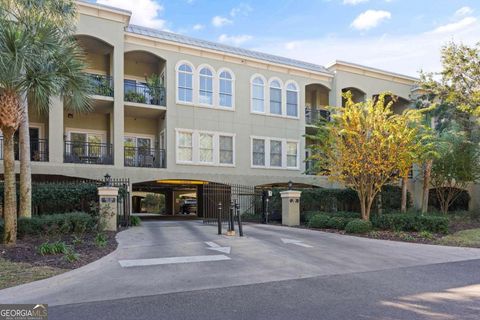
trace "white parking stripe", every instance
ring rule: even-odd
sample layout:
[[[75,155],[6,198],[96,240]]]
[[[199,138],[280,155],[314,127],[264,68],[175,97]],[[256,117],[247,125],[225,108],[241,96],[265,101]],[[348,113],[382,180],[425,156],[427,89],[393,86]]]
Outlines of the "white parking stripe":
[[[176,257],[160,258],[146,259],[124,260],[120,260],[118,261],[121,266],[125,268],[129,267],[146,266],[161,265],[168,264],[187,263],[204,262],[215,261],[230,260],[230,258],[224,255],[205,255],[201,256],[192,256]]]

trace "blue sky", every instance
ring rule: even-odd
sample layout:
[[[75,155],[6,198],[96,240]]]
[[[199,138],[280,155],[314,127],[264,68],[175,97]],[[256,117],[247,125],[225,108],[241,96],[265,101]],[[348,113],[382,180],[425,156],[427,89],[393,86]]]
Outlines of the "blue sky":
[[[480,1],[476,0],[296,0],[241,0],[237,1],[229,0],[133,0],[95,0],[100,3],[123,8],[132,11],[131,23],[179,33],[191,36],[307,61],[327,66],[336,59],[349,61],[414,76],[422,69],[429,71],[438,71],[440,67],[439,51],[442,45],[451,40],[472,44],[480,40]]]

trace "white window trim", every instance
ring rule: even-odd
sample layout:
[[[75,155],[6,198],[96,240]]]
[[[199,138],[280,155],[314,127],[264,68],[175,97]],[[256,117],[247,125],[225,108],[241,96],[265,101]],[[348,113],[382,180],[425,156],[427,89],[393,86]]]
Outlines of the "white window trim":
[[[218,101],[218,108],[224,110],[231,111],[235,111],[235,102],[236,98],[235,89],[236,82],[235,81],[235,75],[232,70],[231,70],[227,68],[223,67],[219,69],[217,73],[217,77],[216,81],[218,89],[216,93]],[[232,105],[231,107],[225,106],[220,105],[220,83],[221,77],[220,79],[220,74],[225,71],[229,73],[232,79],[231,78],[232,90]]]
[[[285,84],[284,89],[285,87],[285,117],[293,119],[299,119],[300,117],[300,91],[299,86],[296,81],[292,80],[288,80]],[[289,84],[293,84],[297,89],[295,92],[297,93],[297,116],[291,116],[287,114],[287,92],[289,91],[293,91],[287,89]]]
[[[256,169],[265,169],[288,170],[300,170],[300,144],[299,140],[272,137],[254,136],[250,136],[250,157],[251,161],[250,162],[251,168]],[[253,165],[253,139],[265,140],[265,166]],[[278,141],[282,141],[282,166],[280,167],[270,165],[270,140]],[[296,167],[287,167],[287,142],[292,142],[297,144],[297,156]]]
[[[266,79],[263,75],[257,73],[253,75],[252,75],[250,79],[250,112],[254,114],[256,114],[265,115],[266,113],[267,91],[267,87],[268,83]],[[264,84],[263,87],[263,112],[254,110],[253,101],[253,80],[257,78],[257,77],[261,78]]]
[[[193,165],[204,166],[227,167],[236,167],[236,153],[235,149],[236,143],[236,134],[223,132],[202,130],[196,130],[179,128],[175,128],[176,138],[175,152],[176,156],[176,163],[179,164]],[[219,154],[219,136],[228,136],[233,138],[233,164],[224,164],[220,163]],[[200,162],[200,153],[199,138],[200,134],[208,134],[213,135],[213,162]],[[192,161],[183,161],[179,160],[179,132],[188,133],[192,133]]]
[[[194,135],[194,130],[188,129],[175,129],[176,134],[175,141],[176,141],[175,145],[176,163],[179,164],[193,164],[195,161],[195,151],[194,153],[195,148]],[[191,133],[192,135],[192,159],[191,161],[185,160],[180,160],[179,151],[179,133]]]
[[[214,68],[211,66],[207,64],[202,64],[198,66],[196,73],[195,81],[197,82],[197,89],[195,92],[196,97],[197,97],[196,101],[196,105],[202,107],[213,108],[217,106],[218,105],[217,96],[216,98],[218,91],[218,79],[217,74]],[[201,103],[200,100],[200,76],[201,78],[200,71],[205,68],[207,68],[212,74],[211,81],[212,79],[212,104],[205,103]],[[195,97],[193,100],[195,101]]]
[[[190,62],[186,60],[182,60],[178,61],[175,67],[175,81],[176,85],[175,92],[175,98],[176,104],[189,105],[194,105],[195,103],[196,91],[196,70],[193,64]],[[179,100],[179,67],[184,64],[189,65],[192,70],[192,102],[185,101]]]
[[[285,93],[283,81],[280,78],[276,77],[271,77],[268,82],[267,93],[268,93],[267,98],[267,108],[268,106],[267,114],[273,116],[277,116],[284,117],[285,115],[285,101],[284,97]],[[280,85],[280,88],[274,88],[280,90],[281,100],[281,112],[280,114],[272,113],[270,103],[271,103],[270,99],[270,95],[271,85],[273,81],[278,81]]]

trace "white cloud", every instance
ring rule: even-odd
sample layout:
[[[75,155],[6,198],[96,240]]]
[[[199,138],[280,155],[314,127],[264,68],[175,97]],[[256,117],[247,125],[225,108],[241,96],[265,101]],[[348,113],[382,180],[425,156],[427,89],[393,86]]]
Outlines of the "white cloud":
[[[242,15],[246,16],[254,9],[249,5],[244,3],[240,3],[238,6],[231,9],[230,14],[231,17],[234,17],[238,15]]]
[[[238,46],[252,39],[253,37],[249,35],[245,35],[229,36],[225,34],[222,34],[218,39],[218,41],[222,43],[231,44],[235,46]]]
[[[352,23],[351,26],[359,30],[367,30],[375,27],[385,20],[391,18],[391,13],[387,11],[379,10],[367,10],[359,15]]]
[[[447,33],[461,30],[477,22],[477,19],[474,17],[466,17],[456,22],[440,26],[433,30],[434,33]]]
[[[197,31],[200,30],[204,29],[205,26],[201,24],[195,24],[192,28],[192,29]]]
[[[350,5],[356,5],[362,3],[368,2],[370,0],[343,0],[343,4]]]
[[[233,22],[233,21],[225,17],[220,16],[216,16],[212,18],[212,25],[216,27],[221,27],[225,25],[232,24]]]
[[[465,7],[462,7],[455,12],[455,16],[458,17],[466,16],[471,15],[474,11],[473,9],[467,6],[463,6]]]
[[[440,71],[441,67],[440,51],[441,47],[451,40],[469,45],[475,44],[480,38],[480,21],[477,21],[460,30],[450,31],[446,30],[441,33],[430,31],[416,34],[404,35],[391,35],[356,37],[342,37],[330,36],[301,40],[280,41],[276,39],[262,39],[258,41],[259,45],[253,49],[261,51],[319,64],[325,65],[336,60],[344,60],[369,66],[413,76],[418,76],[418,71],[422,69],[426,71]]]
[[[100,4],[106,5],[131,11],[132,12],[131,23],[143,26],[148,27],[159,29],[166,29],[166,21],[158,17],[164,10],[163,6],[153,0],[138,0],[134,1],[114,0],[97,0],[96,2]]]

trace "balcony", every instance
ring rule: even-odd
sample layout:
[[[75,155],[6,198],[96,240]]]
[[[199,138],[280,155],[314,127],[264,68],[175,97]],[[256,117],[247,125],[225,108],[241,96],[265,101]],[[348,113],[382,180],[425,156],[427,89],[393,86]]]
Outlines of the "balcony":
[[[166,92],[165,87],[159,87],[149,86],[145,84],[136,82],[132,80],[124,80],[124,100],[128,102],[138,103],[152,105],[161,106],[166,107]]]
[[[44,139],[31,139],[30,144],[30,160],[33,161],[44,162],[48,162],[48,140]],[[14,144],[14,154],[15,160],[19,160],[19,144],[18,139],[15,139]],[[3,142],[3,138],[0,138],[0,160],[3,160],[4,148]]]
[[[113,155],[112,151],[113,149],[111,144],[103,143],[84,142],[78,141],[64,141],[64,162],[67,163],[95,164],[102,165],[113,165]]]
[[[113,97],[114,93],[113,84],[113,78],[110,76],[96,74],[88,73],[87,74],[91,82],[93,93],[95,95],[110,97]]]
[[[310,125],[314,125],[318,123],[321,119],[322,120],[330,121],[330,112],[326,110],[314,107],[305,107],[305,118],[306,124]]]
[[[166,168],[166,153],[164,149],[155,148],[139,147],[134,147],[124,146],[124,167],[134,167],[157,168]]]
[[[317,174],[317,170],[316,165],[317,167],[317,161],[315,160],[308,160],[306,161],[305,162],[305,174],[308,175],[315,175]]]

